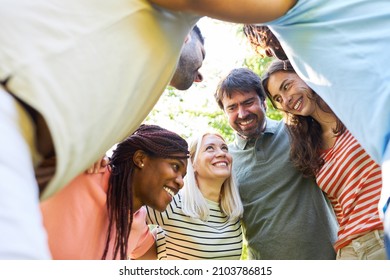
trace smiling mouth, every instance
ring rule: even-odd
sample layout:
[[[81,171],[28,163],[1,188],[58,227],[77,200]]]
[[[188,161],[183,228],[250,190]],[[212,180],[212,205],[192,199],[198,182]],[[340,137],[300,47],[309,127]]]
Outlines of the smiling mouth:
[[[172,198],[175,194],[173,190],[169,188],[164,186],[163,188]]]
[[[249,126],[251,124],[255,121],[252,117],[251,119],[247,120],[243,120],[239,122],[239,125],[245,127],[245,126]]]
[[[218,162],[212,165],[219,167],[222,166],[225,167],[229,165],[225,162]]]
[[[296,103],[293,108],[294,110],[298,110],[298,109],[302,103],[302,96],[301,99],[300,97]]]

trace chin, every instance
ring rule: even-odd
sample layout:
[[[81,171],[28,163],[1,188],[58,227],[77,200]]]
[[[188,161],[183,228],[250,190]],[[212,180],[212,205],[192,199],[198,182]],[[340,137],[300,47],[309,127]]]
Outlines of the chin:
[[[159,209],[155,209],[160,212],[164,212],[165,211],[167,207],[163,207]]]
[[[154,209],[160,212],[164,212],[166,209],[168,205],[169,204],[164,205],[160,206],[162,205],[154,207]]]
[[[257,136],[258,134],[256,130],[245,130],[247,131],[242,131],[242,134],[241,135],[245,136],[247,138],[252,138]]]

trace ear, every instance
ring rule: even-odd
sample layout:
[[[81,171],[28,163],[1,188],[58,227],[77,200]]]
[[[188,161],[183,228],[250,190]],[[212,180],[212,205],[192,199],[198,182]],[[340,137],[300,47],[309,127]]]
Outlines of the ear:
[[[133,157],[133,161],[134,165],[140,168],[142,168],[144,167],[144,163],[146,159],[147,156],[144,151],[140,150],[138,150],[134,153]]]
[[[185,43],[189,42],[191,40],[191,36],[192,35],[188,34],[185,39],[184,42]]]
[[[191,164],[193,171],[195,174],[197,172],[196,167],[197,169],[197,165],[193,162],[191,158],[189,158],[188,161],[188,165]]]

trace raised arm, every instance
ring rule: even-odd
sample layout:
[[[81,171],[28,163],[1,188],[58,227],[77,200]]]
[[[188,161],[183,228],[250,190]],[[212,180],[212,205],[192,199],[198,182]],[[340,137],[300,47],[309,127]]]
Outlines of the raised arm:
[[[264,23],[278,18],[285,14],[290,9],[294,6],[297,0],[219,0],[148,0],[151,2],[172,10],[192,12],[202,16],[206,16],[217,19],[237,23]]]

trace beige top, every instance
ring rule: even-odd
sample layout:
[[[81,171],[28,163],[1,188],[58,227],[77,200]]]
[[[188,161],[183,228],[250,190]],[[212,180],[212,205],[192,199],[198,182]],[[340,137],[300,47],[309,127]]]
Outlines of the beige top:
[[[2,0],[0,12],[0,80],[10,79],[7,85],[12,92],[43,115],[51,132],[57,155],[57,169],[54,177],[42,195],[43,199],[48,197],[89,166],[115,144],[134,131],[142,122],[158,100],[170,80],[175,68],[185,37],[199,17],[182,13],[174,13],[154,8],[145,0]]]

